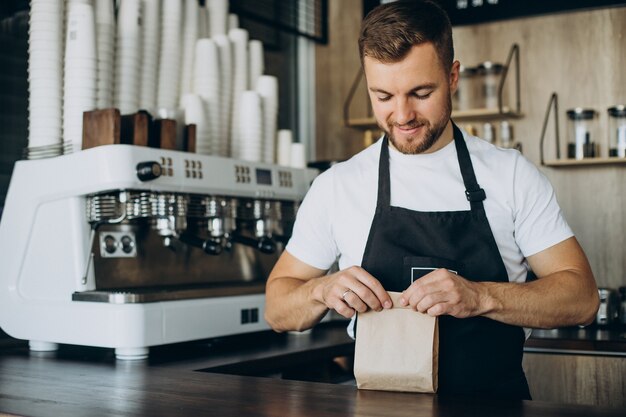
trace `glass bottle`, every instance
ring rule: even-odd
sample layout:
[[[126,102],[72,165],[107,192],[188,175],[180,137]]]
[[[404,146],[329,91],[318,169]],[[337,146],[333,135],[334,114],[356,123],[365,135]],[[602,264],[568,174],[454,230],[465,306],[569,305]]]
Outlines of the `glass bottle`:
[[[609,124],[609,157],[619,157],[623,158],[626,157],[626,105],[619,105],[608,108]]]

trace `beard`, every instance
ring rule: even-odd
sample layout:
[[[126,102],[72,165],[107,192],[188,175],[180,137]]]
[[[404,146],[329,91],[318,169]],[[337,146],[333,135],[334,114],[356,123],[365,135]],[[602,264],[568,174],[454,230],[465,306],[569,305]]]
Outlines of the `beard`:
[[[421,154],[429,150],[440,138],[450,118],[452,105],[450,96],[448,94],[448,99],[440,115],[432,124],[428,119],[417,117],[405,124],[398,124],[390,117],[385,121],[386,127],[381,126],[386,133],[390,141],[399,152],[409,155]],[[422,125],[425,129],[422,135],[408,136],[405,141],[399,141],[392,133],[394,127],[401,127],[407,129],[411,129]]]

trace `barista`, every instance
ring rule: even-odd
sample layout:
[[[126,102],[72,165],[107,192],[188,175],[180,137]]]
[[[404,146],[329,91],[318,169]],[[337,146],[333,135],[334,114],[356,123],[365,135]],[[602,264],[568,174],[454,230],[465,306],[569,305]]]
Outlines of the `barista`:
[[[271,273],[266,288],[266,319],[276,331],[310,329],[331,309],[349,319],[359,312],[393,307],[387,291],[402,291],[401,304],[440,319],[439,393],[477,394],[503,398],[531,398],[521,364],[525,328],[548,328],[591,323],[598,307],[597,289],[588,261],[562,214],[549,181],[517,151],[498,148],[459,129],[451,119],[451,95],[456,91],[460,63],[454,60],[451,25],[443,9],[429,1],[394,1],[377,7],[364,19],[358,44],[374,114],[385,135],[378,142],[343,163],[336,164],[316,179],[300,208],[292,238]],[[433,268],[431,272],[411,283],[412,268]],[[539,279],[525,283],[529,266]],[[325,275],[336,259],[341,270]]]

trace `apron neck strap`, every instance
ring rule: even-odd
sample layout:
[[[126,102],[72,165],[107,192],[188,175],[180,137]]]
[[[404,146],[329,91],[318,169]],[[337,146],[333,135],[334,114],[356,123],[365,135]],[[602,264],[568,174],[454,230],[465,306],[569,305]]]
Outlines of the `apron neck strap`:
[[[477,182],[475,174],[468,150],[462,133],[458,127],[453,122],[454,139],[456,150],[457,150],[458,160],[465,188],[466,188],[465,193],[467,199],[470,203],[472,210],[481,209],[483,208],[483,202],[486,198],[485,192]]]
[[[467,147],[462,133],[456,125],[452,122],[453,128],[455,145],[457,153],[457,157],[464,185],[466,189],[465,193],[466,197],[470,203],[472,210],[483,209],[483,201],[486,197],[485,191],[481,188],[477,182]],[[378,188],[378,193],[377,208],[386,208],[390,206],[390,181],[389,158],[389,141],[386,133],[383,139],[379,163]]]

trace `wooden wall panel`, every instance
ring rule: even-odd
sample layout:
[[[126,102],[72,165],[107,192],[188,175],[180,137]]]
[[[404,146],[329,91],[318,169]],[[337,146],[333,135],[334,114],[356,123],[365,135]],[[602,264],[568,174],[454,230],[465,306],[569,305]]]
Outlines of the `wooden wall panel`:
[[[358,130],[345,127],[343,123],[343,104],[348,94],[350,86],[360,67],[357,44],[362,14],[362,0],[330,0],[329,5],[329,44],[316,46],[316,144],[317,160],[340,160],[348,158],[363,148],[363,133]],[[353,108],[355,112],[365,112],[370,103],[363,100],[356,102]]]

